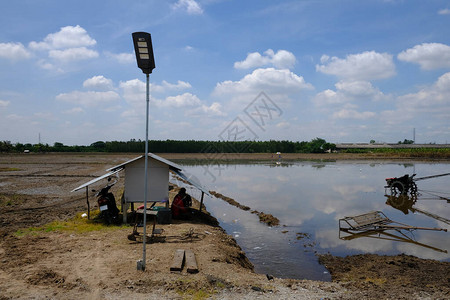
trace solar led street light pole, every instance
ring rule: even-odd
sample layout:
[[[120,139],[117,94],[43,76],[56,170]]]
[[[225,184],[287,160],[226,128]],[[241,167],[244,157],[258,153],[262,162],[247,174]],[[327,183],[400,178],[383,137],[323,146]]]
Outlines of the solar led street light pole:
[[[148,181],[148,144],[149,110],[149,75],[155,67],[155,63],[154,58],[151,37],[150,33],[143,32],[136,32],[132,34],[135,52],[138,66],[146,75],[146,127],[145,150],[145,170],[144,195],[143,230],[143,259],[137,262],[137,269],[140,270],[145,271],[146,261],[146,219],[147,203],[148,193],[147,189]]]

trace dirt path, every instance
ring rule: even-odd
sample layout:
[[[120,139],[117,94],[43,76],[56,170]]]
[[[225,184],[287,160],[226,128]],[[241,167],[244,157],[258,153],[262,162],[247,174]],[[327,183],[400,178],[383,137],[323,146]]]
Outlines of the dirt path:
[[[345,258],[326,256],[321,259],[331,272],[334,282],[280,279],[269,280],[264,274],[254,274],[251,264],[233,238],[225,233],[210,216],[198,214],[186,221],[178,221],[157,227],[164,229],[163,238],[147,245],[147,271],[136,271],[136,261],[142,258],[142,243],[128,240],[132,226],[104,226],[94,231],[86,232],[70,231],[54,228],[48,231],[34,231],[18,235],[18,229],[40,226],[56,220],[66,220],[87,209],[84,193],[69,193],[70,190],[96,176],[102,175],[106,169],[136,156],[132,155],[63,154],[21,155],[0,155],[0,176],[0,299],[85,299],[147,299],[151,298],[166,299],[206,298],[227,299],[276,299],[353,299],[406,298],[445,299],[450,297],[449,264],[408,257],[356,256]],[[175,249],[191,249],[195,254],[200,272],[196,274],[188,274],[184,268],[182,272],[169,272]],[[120,193],[120,182],[114,188],[113,193]],[[92,208],[96,202],[91,198]]]

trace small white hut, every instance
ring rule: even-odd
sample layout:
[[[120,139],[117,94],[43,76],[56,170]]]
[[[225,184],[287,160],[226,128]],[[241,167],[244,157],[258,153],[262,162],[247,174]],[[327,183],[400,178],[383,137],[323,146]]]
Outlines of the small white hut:
[[[145,154],[108,169],[107,173],[84,184],[71,191],[76,191],[86,187],[86,195],[88,198],[88,186],[100,180],[114,175],[125,169],[125,184],[124,193],[122,199],[122,208],[124,216],[124,221],[126,223],[128,206],[131,203],[144,203],[145,165]],[[202,191],[201,206],[203,203],[203,197],[205,193],[209,196],[209,192],[203,188],[200,184],[190,179],[183,173],[180,166],[172,162],[152,153],[148,153],[148,163],[147,176],[148,180],[147,187],[147,202],[166,202],[168,206],[169,188],[169,171],[172,171],[182,178],[190,183],[197,188]],[[89,211],[89,202],[87,198],[88,209]]]

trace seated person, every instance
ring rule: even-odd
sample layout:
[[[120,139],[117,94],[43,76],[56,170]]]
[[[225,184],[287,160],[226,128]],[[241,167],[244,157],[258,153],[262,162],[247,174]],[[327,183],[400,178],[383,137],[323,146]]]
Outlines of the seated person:
[[[190,210],[191,205],[192,207],[192,200],[190,195],[186,193],[186,189],[185,188],[181,188],[178,193],[174,198],[171,208],[173,218],[183,218],[189,216]]]

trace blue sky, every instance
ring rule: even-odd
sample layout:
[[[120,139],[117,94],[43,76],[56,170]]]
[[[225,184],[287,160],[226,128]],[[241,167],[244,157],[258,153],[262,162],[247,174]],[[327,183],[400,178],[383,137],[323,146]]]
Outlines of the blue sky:
[[[395,142],[413,138],[414,127],[416,143],[450,143],[450,1],[260,1],[183,0],[163,1],[64,1],[42,0],[0,1],[0,140],[25,143],[48,143],[60,142],[69,145],[88,145],[97,141],[145,139],[145,75],[137,68],[131,36],[132,31],[151,32],[156,65],[150,77],[151,89],[149,139],[242,140],[282,140],[305,141],[320,137],[332,142]]]

